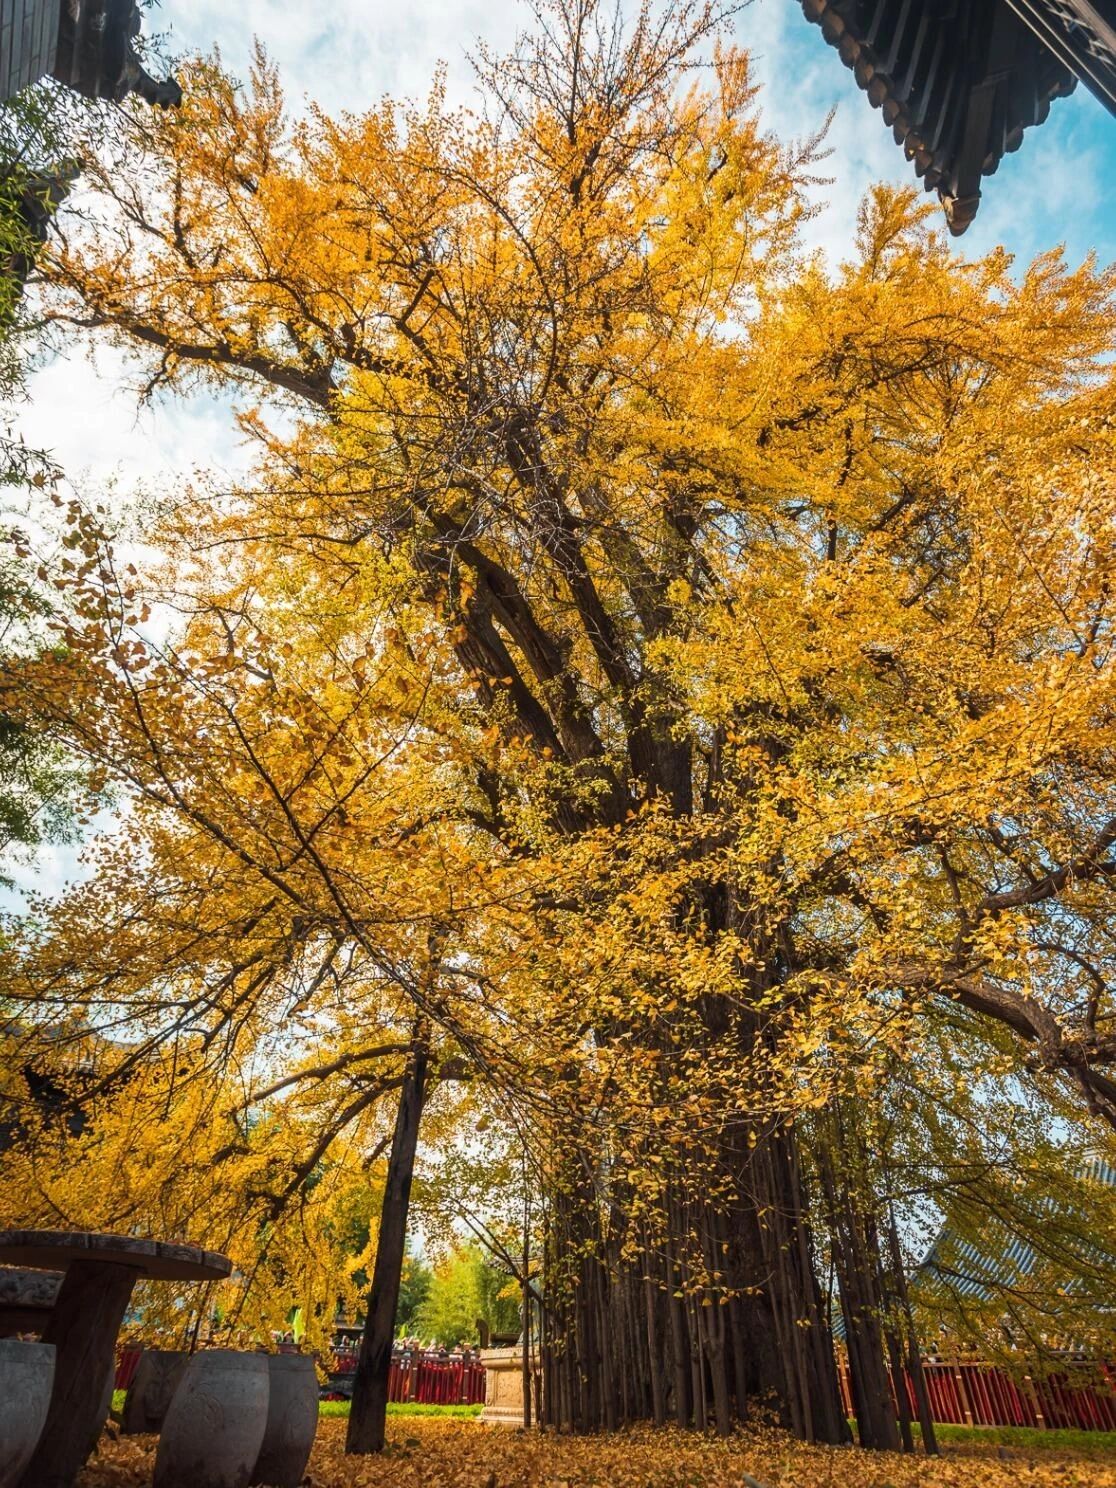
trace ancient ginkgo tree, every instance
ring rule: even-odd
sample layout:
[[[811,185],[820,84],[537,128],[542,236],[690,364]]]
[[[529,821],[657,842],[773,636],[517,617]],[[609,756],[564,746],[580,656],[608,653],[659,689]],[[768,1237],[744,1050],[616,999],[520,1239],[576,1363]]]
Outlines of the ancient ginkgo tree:
[[[790,1426],[807,1438],[844,1438],[821,1258],[833,1262],[866,1443],[889,1446],[920,1402],[893,1402],[883,1366],[918,1356],[885,1171],[918,1123],[886,1137],[866,1114],[881,1100],[949,1102],[949,1050],[975,1052],[968,1080],[1028,1078],[1105,1150],[1116,1122],[1112,907],[1113,845],[1114,275],[1049,254],[1020,271],[1002,253],[959,261],[906,192],[874,191],[845,264],[831,270],[799,247],[815,142],[791,150],[761,132],[745,56],[718,42],[726,12],[689,0],[615,19],[594,0],[551,0],[511,55],[478,62],[483,111],[384,103],[364,115],[286,121],[277,75],[263,56],[243,91],[209,61],[188,70],[181,115],[126,121],[126,153],[91,169],[98,202],[51,252],[46,293],[53,320],[136,352],[149,393],[231,388],[260,454],[251,480],[167,504],[161,542],[179,556],[173,584],[207,642],[180,655],[251,729],[223,742],[145,680],[153,642],[90,538],[71,650],[102,654],[101,703],[70,727],[73,745],[109,762],[117,733],[131,740],[125,774],[161,811],[186,813],[230,859],[252,862],[253,891],[296,906],[290,940],[350,945],[379,967],[426,964],[404,989],[418,1021],[522,1114],[544,1190],[543,1417],[585,1429],[643,1416],[728,1429],[754,1396],[775,1395]],[[56,683],[28,680],[29,710],[75,715]]]

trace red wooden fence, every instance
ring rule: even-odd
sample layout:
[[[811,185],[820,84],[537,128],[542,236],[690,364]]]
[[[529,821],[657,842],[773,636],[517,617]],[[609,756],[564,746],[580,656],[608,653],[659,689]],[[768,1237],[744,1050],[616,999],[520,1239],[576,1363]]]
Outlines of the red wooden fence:
[[[1116,1371],[1110,1365],[1068,1361],[1058,1372],[1041,1377],[1019,1376],[985,1363],[937,1360],[924,1360],[923,1365],[932,1417],[936,1423],[972,1426],[1016,1426],[1116,1431]],[[839,1360],[839,1375],[844,1406],[850,1418],[854,1413],[851,1375],[847,1360]],[[914,1401],[913,1384],[904,1371],[909,1400]]]
[[[483,1365],[472,1359],[407,1351],[393,1356],[389,1379],[389,1400],[396,1403],[441,1404],[482,1404],[485,1397],[485,1371]],[[356,1349],[340,1348],[334,1351],[330,1378],[351,1374],[356,1368]]]
[[[984,1362],[927,1360],[922,1363],[934,1422],[967,1426],[1016,1426],[1116,1431],[1116,1366],[1068,1361],[1059,1372],[1036,1378],[1015,1375]],[[393,1357],[389,1382],[390,1401],[444,1405],[483,1403],[485,1396],[485,1369],[476,1359],[407,1351]],[[141,1358],[139,1348],[128,1348],[120,1354],[114,1388],[128,1388]],[[330,1375],[336,1381],[356,1370],[356,1349],[341,1347],[332,1356]],[[847,1360],[839,1359],[839,1378],[846,1414],[854,1415],[851,1377]],[[909,1400],[915,1399],[910,1378],[905,1375]]]
[[[473,1359],[435,1354],[418,1354],[407,1352],[393,1357],[389,1382],[389,1398],[392,1402],[449,1405],[483,1403],[485,1396],[485,1368]],[[123,1349],[118,1358],[114,1389],[127,1389],[134,1378],[141,1354],[139,1347]],[[334,1352],[329,1373],[333,1379],[353,1373],[356,1365],[356,1350],[343,1348]]]
[[[137,1370],[142,1352],[142,1348],[134,1347],[129,1347],[122,1349],[118,1355],[116,1372],[114,1380],[114,1390],[126,1390],[131,1384]]]

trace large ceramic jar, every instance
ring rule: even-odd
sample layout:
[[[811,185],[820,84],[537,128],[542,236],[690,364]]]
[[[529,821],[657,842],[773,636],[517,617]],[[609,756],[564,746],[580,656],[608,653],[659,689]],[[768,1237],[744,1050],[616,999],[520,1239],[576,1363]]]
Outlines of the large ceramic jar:
[[[55,1347],[51,1344],[0,1338],[0,1488],[10,1488],[17,1483],[33,1454],[46,1419],[54,1379]]]
[[[190,1356],[186,1352],[146,1348],[141,1355],[132,1383],[128,1390],[122,1414],[122,1430],[124,1434],[158,1433],[161,1429],[172,1399],[186,1367]]]
[[[319,1416],[319,1390],[314,1362],[309,1356],[293,1354],[266,1355],[270,1377],[270,1392],[266,1430],[262,1447],[251,1481],[269,1488],[297,1488],[301,1484],[314,1440]]]
[[[247,1488],[264,1439],[268,1413],[269,1375],[267,1355],[226,1350],[204,1350],[190,1357],[165,1416],[156,1456],[153,1488]]]

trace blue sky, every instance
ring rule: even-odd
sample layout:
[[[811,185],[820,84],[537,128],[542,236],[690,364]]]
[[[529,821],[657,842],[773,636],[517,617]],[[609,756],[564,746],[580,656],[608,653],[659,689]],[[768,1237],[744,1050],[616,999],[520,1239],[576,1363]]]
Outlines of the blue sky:
[[[361,109],[383,93],[423,93],[437,60],[448,64],[451,90],[463,96],[471,84],[465,54],[479,35],[496,47],[507,43],[527,19],[526,9],[512,0],[416,0],[394,6],[371,6],[367,0],[320,0],[314,5],[282,0],[162,0],[150,24],[167,30],[172,47],[209,49],[215,41],[232,70],[246,72],[253,34],[262,37],[284,74],[292,104],[306,94],[330,108]],[[820,31],[805,20],[798,0],[753,0],[737,16],[737,39],[752,52],[762,91],[761,106],[771,128],[786,138],[811,131],[836,105],[828,207],[816,229],[817,240],[836,250],[847,239],[857,200],[875,179],[913,180],[913,174],[883,124]],[[1116,122],[1081,88],[1070,99],[1057,101],[1045,126],[1029,132],[1019,153],[1006,159],[989,183],[977,222],[964,239],[964,251],[978,254],[1000,242],[1023,258],[1061,241],[1074,259],[1095,248],[1105,261],[1116,259]]]
[[[219,50],[233,73],[247,74],[254,35],[262,39],[281,69],[292,109],[312,98],[331,111],[367,108],[385,93],[423,95],[439,60],[447,65],[450,96],[465,100],[472,86],[466,54],[479,35],[497,49],[507,45],[528,18],[515,0],[406,0],[392,7],[351,0],[164,0],[147,25],[165,32],[171,50]],[[93,361],[78,350],[38,373],[22,425],[30,443],[51,449],[84,497],[183,480],[195,468],[243,466],[244,457],[225,409],[210,399],[137,411],[119,355],[100,350]],[[857,204],[873,181],[885,179],[901,183],[915,179],[888,131],[818,28],[805,21],[798,0],[755,0],[738,15],[737,39],[751,51],[761,91],[760,107],[768,127],[785,140],[810,133],[836,108],[829,139],[833,152],[823,171],[834,179],[817,193],[824,207],[809,227],[810,241],[838,260],[851,240]],[[1027,133],[1022,146],[987,183],[980,213],[957,250],[978,255],[1001,243],[1022,262],[1061,242],[1074,262],[1095,249],[1102,262],[1116,261],[1116,121],[1080,88],[1071,98],[1055,102],[1046,125]],[[46,851],[22,881],[53,889],[77,870],[73,848]]]

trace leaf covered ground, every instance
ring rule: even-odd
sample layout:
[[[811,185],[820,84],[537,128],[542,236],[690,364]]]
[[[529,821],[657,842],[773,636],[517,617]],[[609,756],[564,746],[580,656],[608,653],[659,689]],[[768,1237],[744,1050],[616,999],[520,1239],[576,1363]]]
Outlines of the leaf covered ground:
[[[941,1460],[806,1447],[773,1430],[740,1434],[727,1443],[672,1431],[637,1430],[609,1437],[553,1437],[470,1422],[396,1418],[389,1423],[389,1451],[377,1459],[347,1459],[343,1452],[345,1422],[322,1420],[306,1481],[307,1488],[596,1488],[600,1485],[635,1488],[988,1488],[1116,1488],[1116,1458],[1078,1451],[949,1446]],[[101,1450],[78,1480],[78,1488],[146,1488],[151,1482],[156,1438],[142,1437],[102,1442]]]

